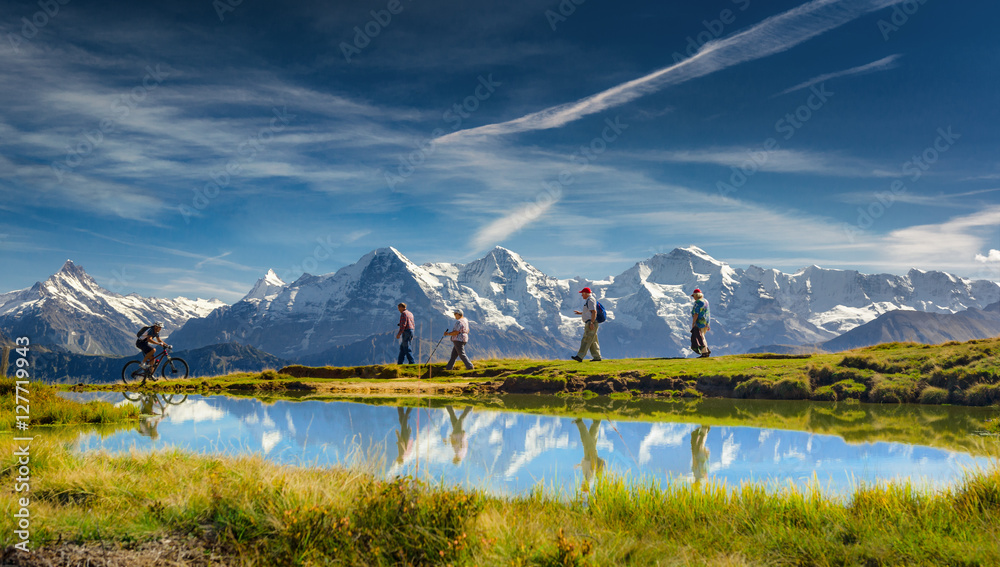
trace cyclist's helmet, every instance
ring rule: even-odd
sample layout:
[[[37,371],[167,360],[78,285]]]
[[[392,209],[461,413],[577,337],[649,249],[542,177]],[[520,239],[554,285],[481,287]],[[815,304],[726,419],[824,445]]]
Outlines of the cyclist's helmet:
[[[157,321],[153,323],[153,326],[156,327],[163,328],[163,324],[161,321]]]

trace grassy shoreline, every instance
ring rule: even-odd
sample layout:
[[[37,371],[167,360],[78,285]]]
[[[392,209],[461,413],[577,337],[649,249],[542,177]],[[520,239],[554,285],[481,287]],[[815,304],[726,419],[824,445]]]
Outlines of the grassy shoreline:
[[[82,404],[65,399],[58,395],[59,388],[37,382],[30,382],[19,390],[15,380],[11,378],[0,378],[0,433],[14,431],[17,425],[17,415],[27,415],[30,419],[30,427],[118,423],[137,420],[140,416],[139,408],[133,406],[115,406],[111,403],[94,401]]]
[[[364,469],[306,468],[276,465],[257,457],[207,457],[172,451],[118,456],[99,454],[74,455],[57,443],[33,446],[32,497],[33,547],[47,553],[65,544],[100,540],[104,548],[140,549],[147,542],[173,538],[201,548],[232,565],[422,564],[431,565],[613,565],[621,564],[838,565],[850,564],[989,565],[1000,561],[1000,468],[976,473],[951,490],[924,494],[906,485],[858,488],[848,503],[793,489],[775,495],[754,484],[731,489],[717,485],[629,483],[609,475],[599,479],[593,488],[565,502],[539,493],[511,499],[420,483],[410,479],[378,480]],[[13,545],[13,517],[0,518],[0,545]],[[14,509],[13,493],[0,494],[5,510]],[[12,473],[5,465],[0,476],[6,484]]]
[[[209,565],[648,565],[855,565],[1000,565],[1000,464],[971,474],[956,486],[939,492],[922,492],[908,483],[858,487],[847,500],[791,489],[776,493],[759,484],[730,487],[710,483],[692,484],[680,480],[659,484],[605,475],[565,499],[547,496],[540,490],[523,497],[506,498],[437,485],[431,486],[406,478],[380,481],[376,464],[362,460],[353,468],[305,468],[271,463],[258,456],[232,457],[202,456],[176,451],[111,456],[105,453],[74,454],[68,447],[75,433],[71,428],[50,428],[31,445],[32,557],[8,555],[5,559],[40,566],[71,551],[79,561],[112,557],[124,564],[149,564],[159,555],[185,556],[188,564]],[[631,403],[661,405],[655,419],[689,419],[694,416],[720,423],[746,418],[753,401],[740,402],[742,410],[710,410],[714,400],[679,395],[594,397],[586,390],[557,397],[521,396],[537,404],[527,411],[628,416]],[[749,419],[798,427],[874,428],[895,436],[911,434],[913,415],[852,400],[835,404],[788,403]],[[54,388],[32,383],[32,416],[47,415],[52,423],[86,421],[85,416],[111,419],[105,411],[87,413],[81,404],[58,398]],[[272,383],[277,387],[226,390],[220,393],[316,395],[314,389],[290,388],[280,382],[308,383],[272,372],[266,376],[222,377],[215,383]],[[13,435],[0,433],[0,484],[13,487],[17,471]],[[476,388],[466,395],[484,407],[501,407],[506,397]],[[0,518],[0,547],[14,545],[15,518],[9,513]],[[965,447],[968,424],[937,439],[940,443]],[[4,510],[15,510],[21,494],[5,489],[0,495]],[[117,424],[88,426],[101,434],[130,424],[127,407]],[[923,421],[934,422],[946,408],[925,407]],[[376,390],[375,403],[394,400],[383,390]],[[792,373],[795,359],[774,359]]]
[[[821,401],[855,401],[868,403],[987,406],[1000,403],[1000,338],[936,344],[890,343],[836,354],[798,355],[734,355],[703,359],[624,359],[582,364],[571,361],[500,360],[477,361],[476,370],[445,370],[443,365],[385,365],[346,367],[317,367],[289,366],[280,370],[148,383],[142,388],[161,392],[240,393],[258,396],[288,395],[301,396],[334,395],[378,396],[423,395],[461,395],[484,398],[502,394],[540,393],[665,398],[791,399]],[[122,390],[128,388],[121,384],[69,386],[73,390]]]

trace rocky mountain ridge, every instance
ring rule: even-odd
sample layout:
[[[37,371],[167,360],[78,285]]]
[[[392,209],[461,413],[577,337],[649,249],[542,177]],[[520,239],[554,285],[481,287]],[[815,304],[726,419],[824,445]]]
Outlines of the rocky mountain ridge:
[[[578,290],[590,286],[609,312],[610,321],[601,327],[601,344],[608,357],[683,356],[687,351],[691,290],[702,288],[712,307],[713,322],[709,340],[716,354],[744,352],[764,344],[806,344],[824,342],[890,311],[905,310],[951,313],[985,306],[1000,299],[1000,284],[984,280],[972,281],[941,272],[914,270],[903,276],[828,269],[812,266],[791,274],[753,266],[736,270],[696,247],[681,248],[638,262],[620,275],[601,280],[552,278],[529,264],[520,255],[499,246],[471,264],[431,263],[418,266],[392,247],[370,251],[356,263],[324,276],[305,275],[283,287],[270,272],[238,303],[218,309],[205,318],[190,320],[171,340],[189,346],[236,340],[291,359],[322,363],[326,352],[340,364],[347,352],[364,352],[374,362],[393,360],[395,354],[378,337],[394,330],[397,302],[405,301],[416,316],[419,337],[434,341],[452,322],[451,309],[462,308],[474,329],[470,347],[478,346],[497,356],[525,356],[524,347],[530,344],[531,356],[566,357],[575,349],[581,330]]]
[[[164,322],[164,335],[179,328],[191,317],[203,317],[225,304],[217,299],[205,300],[180,297],[173,299],[147,298],[135,294],[121,295],[103,288],[82,268],[68,259],[58,272],[26,289],[0,294],[0,329],[9,337],[28,336],[33,343],[58,347],[77,354],[130,355],[136,351],[134,344],[136,331],[143,325],[159,320]]]
[[[33,342],[81,354],[133,355],[135,329],[157,318],[165,321],[170,343],[188,349],[237,341],[288,360],[318,364],[378,363],[395,360],[396,303],[405,301],[415,315],[421,344],[432,345],[453,322],[451,309],[462,308],[474,328],[469,350],[477,356],[563,358],[575,351],[582,331],[580,317],[572,312],[581,308],[580,288],[590,286],[610,314],[599,335],[606,357],[686,356],[692,289],[702,288],[712,307],[710,343],[715,354],[747,352],[765,345],[809,345],[827,342],[888,312],[903,311],[951,314],[985,307],[1000,300],[1000,284],[988,280],[972,281],[941,272],[911,271],[905,275],[869,274],[811,266],[793,274],[757,267],[733,268],[696,247],[681,248],[643,260],[618,275],[599,280],[582,278],[560,279],[544,274],[513,251],[498,247],[472,263],[414,263],[392,247],[373,250],[356,263],[325,275],[306,274],[287,284],[269,270],[241,300],[230,306],[216,300],[159,299],[116,294],[100,287],[82,268],[68,261],[58,273],[28,289],[0,294],[0,331],[9,336],[31,336]]]

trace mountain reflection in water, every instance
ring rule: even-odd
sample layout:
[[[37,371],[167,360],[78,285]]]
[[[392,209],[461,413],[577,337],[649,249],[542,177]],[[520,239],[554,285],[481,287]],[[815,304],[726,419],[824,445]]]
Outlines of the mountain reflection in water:
[[[118,402],[139,404],[144,417],[136,429],[107,435],[81,434],[75,444],[79,451],[105,450],[115,452],[173,447],[209,454],[258,453],[275,462],[315,466],[350,465],[360,456],[388,477],[406,475],[507,495],[523,494],[540,485],[549,493],[568,494],[589,490],[597,476],[610,473],[636,480],[695,482],[724,482],[733,487],[747,481],[767,483],[773,487],[818,485],[827,494],[849,494],[856,484],[909,479],[917,486],[943,487],[960,481],[965,470],[990,467],[997,441],[971,435],[981,410],[974,408],[929,408],[917,406],[882,414],[876,407],[723,400],[667,405],[644,415],[643,405],[606,407],[604,416],[594,417],[596,406],[586,408],[586,418],[546,415],[538,403],[566,404],[533,396],[531,414],[510,410],[519,404],[515,397],[505,402],[506,411],[459,406],[403,407],[345,402],[293,401],[263,402],[257,399],[149,394],[128,394]],[[80,400],[86,395],[66,395]]]

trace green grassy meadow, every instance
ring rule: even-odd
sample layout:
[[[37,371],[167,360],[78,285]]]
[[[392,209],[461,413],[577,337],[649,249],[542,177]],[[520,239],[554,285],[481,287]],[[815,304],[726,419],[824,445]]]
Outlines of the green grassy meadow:
[[[476,370],[445,370],[443,365],[384,365],[349,367],[314,367],[294,366],[257,373],[242,373],[146,383],[151,391],[232,392],[263,396],[285,394],[298,397],[328,392],[346,384],[366,384],[377,394],[380,386],[388,392],[406,388],[392,383],[463,384],[466,395],[483,396],[500,393],[590,393],[620,397],[719,397],[741,399],[775,399],[829,401],[857,401],[870,403],[986,406],[1000,403],[1000,338],[934,345],[891,343],[835,354],[795,355],[756,354],[723,356],[705,359],[607,359],[598,363],[567,361],[507,360],[476,361]],[[79,387],[94,390],[122,390],[123,384]],[[422,390],[413,386],[414,394]]]
[[[818,489],[777,491],[753,483],[736,487],[676,480],[666,484],[606,474],[571,495],[550,496],[540,489],[525,497],[502,497],[403,478],[381,481],[376,458],[358,454],[351,468],[296,467],[271,463],[260,457],[201,456],[172,450],[121,455],[72,452],[71,443],[81,431],[104,435],[132,426],[139,411],[100,403],[82,404],[58,398],[54,387],[30,384],[32,428],[31,481],[32,548],[52,551],[71,543],[97,542],[125,554],[160,541],[192,547],[231,565],[1000,565],[1000,461],[987,470],[971,471],[953,488],[930,493],[906,483],[858,487],[846,498],[824,496]],[[349,399],[366,403],[432,406],[461,402],[487,409],[610,419],[699,422],[708,425],[747,425],[828,433],[868,442],[874,439],[935,446],[981,455],[1000,455],[1000,408],[956,408],[952,405],[997,405],[999,339],[940,345],[890,344],[838,354],[803,358],[744,355],[695,360],[609,360],[598,364],[555,361],[478,361],[475,372],[447,372],[437,368],[399,366],[308,369],[304,367],[148,384],[149,390],[250,395],[264,399]],[[10,384],[0,381],[0,487],[3,510],[15,510],[22,495],[11,489],[18,473]],[[378,389],[380,383],[466,383],[459,397],[421,396]],[[324,389],[328,383],[373,384],[370,394],[349,396]],[[14,545],[15,517],[0,515],[0,546]],[[505,392],[504,384],[516,389],[557,393],[547,396]]]
[[[32,522],[34,547],[100,540],[104,546],[135,548],[150,540],[197,541],[233,565],[976,565],[1000,564],[1000,469],[971,473],[960,485],[944,492],[927,494],[906,485],[860,487],[844,501],[807,491],[768,492],[756,485],[729,487],[712,484],[654,484],[603,475],[590,491],[581,491],[568,500],[549,497],[540,492],[521,498],[506,498],[421,483],[407,478],[385,481],[375,479],[362,462],[351,470],[279,466],[258,457],[206,457],[171,451],[132,455],[72,454],[60,442],[44,441],[33,446]],[[13,517],[0,517],[0,544],[13,544]],[[11,481],[12,466],[5,455],[0,477],[6,485]],[[0,496],[5,510],[14,509],[14,494],[5,490]]]

